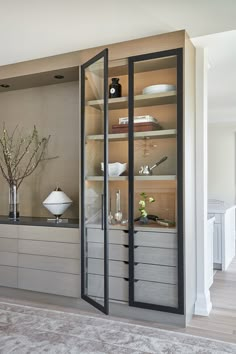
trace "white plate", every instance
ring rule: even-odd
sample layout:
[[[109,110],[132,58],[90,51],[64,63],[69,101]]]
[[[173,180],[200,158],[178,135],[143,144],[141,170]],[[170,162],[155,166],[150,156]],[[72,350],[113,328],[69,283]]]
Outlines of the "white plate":
[[[156,85],[152,85],[144,88],[142,92],[144,94],[148,94],[159,93],[171,91],[176,90],[176,86],[175,85],[163,84],[160,84]]]

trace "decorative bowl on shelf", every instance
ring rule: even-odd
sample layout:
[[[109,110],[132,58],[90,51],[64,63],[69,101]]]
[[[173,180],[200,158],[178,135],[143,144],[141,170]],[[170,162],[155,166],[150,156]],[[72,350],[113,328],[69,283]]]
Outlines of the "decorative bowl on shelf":
[[[62,215],[68,208],[72,203],[72,201],[61,189],[57,187],[54,191],[50,193],[48,197],[45,199],[43,203],[44,207],[56,217],[55,221],[59,221]]]
[[[176,86],[175,85],[165,84],[158,84],[156,85],[152,85],[144,88],[142,92],[144,94],[148,94],[161,93],[176,90]]]
[[[116,162],[114,163],[108,163],[108,176],[112,177],[116,177],[121,175],[127,168],[127,163],[122,163]],[[105,163],[101,162],[101,170],[104,171],[104,164]]]

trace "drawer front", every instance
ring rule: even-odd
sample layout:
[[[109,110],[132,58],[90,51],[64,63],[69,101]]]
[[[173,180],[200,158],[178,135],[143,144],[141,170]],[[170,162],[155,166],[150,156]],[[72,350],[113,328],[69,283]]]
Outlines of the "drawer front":
[[[128,233],[126,233],[122,230],[109,230],[109,243],[114,244],[121,244],[128,245]],[[87,228],[87,238],[88,242],[103,243],[104,241],[104,231],[103,231],[100,229]]]
[[[0,252],[0,265],[13,266],[17,266],[18,255],[17,253],[9,252]]]
[[[123,262],[119,261],[114,261],[110,260],[109,263],[109,275],[112,276],[117,277],[128,278],[128,263]],[[90,258],[88,261],[88,273],[100,275],[104,275],[104,261],[101,259],[96,259]]]
[[[109,244],[109,259],[111,260],[128,261],[128,247],[126,247],[122,245],[117,245]],[[88,257],[91,258],[98,258],[103,259],[104,257],[104,245],[100,243],[88,243]]]
[[[122,278],[110,277],[109,278],[109,299],[113,300],[124,301],[128,301],[128,281]],[[104,290],[104,281],[102,276],[98,275],[89,274],[88,279],[88,295],[94,297],[99,298],[103,298]]]
[[[65,296],[76,297],[80,297],[80,276],[71,274],[53,272],[37,270],[29,269],[18,268],[18,288],[22,289],[40,292],[59,295]]]
[[[71,258],[80,259],[80,245],[78,244],[68,244],[64,243],[40,241],[24,240],[19,240],[19,253],[32,254],[39,255],[52,256],[66,258]]]
[[[0,267],[0,286],[3,286],[17,288],[17,267],[1,266]]]
[[[144,247],[138,246],[138,247],[134,249],[134,261],[137,262],[151,264],[162,265],[173,266],[177,266],[177,250],[173,249],[156,248]]]
[[[2,225],[4,224],[0,225],[0,238],[14,238],[14,239],[18,238],[18,226],[14,225]]]
[[[178,282],[178,278],[177,267],[161,266],[149,264],[145,264],[139,263],[134,267],[134,278],[138,280],[142,280],[172,284],[177,284]]]
[[[177,285],[166,284],[144,281],[141,281],[141,280],[134,283],[134,287],[135,301],[139,302],[143,302],[147,303],[160,305],[165,306],[177,307],[178,305],[178,289]]]
[[[80,238],[79,229],[69,228],[54,227],[34,226],[26,226],[20,225],[19,228],[19,238],[21,239],[25,239],[43,241],[65,242],[66,243],[80,243]]]
[[[1,252],[12,252],[14,253],[18,251],[18,241],[17,239],[9,238],[0,238],[0,248]]]
[[[23,254],[19,254],[18,263],[19,267],[26,268],[51,271],[58,272],[76,274],[80,274],[80,260],[76,259],[63,258],[33,255]]]
[[[169,233],[151,232],[144,232],[138,231],[134,236],[134,245],[149,247],[172,248],[176,249],[177,247],[177,234],[173,233]]]

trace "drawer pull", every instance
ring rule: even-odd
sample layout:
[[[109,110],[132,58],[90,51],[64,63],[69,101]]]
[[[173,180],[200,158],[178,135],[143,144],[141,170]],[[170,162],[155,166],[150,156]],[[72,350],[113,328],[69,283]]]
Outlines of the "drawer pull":
[[[128,248],[129,248],[129,245],[123,245],[123,247]]]
[[[123,278],[124,280],[128,282],[129,280],[129,278]]]
[[[124,233],[128,234],[129,232],[129,230],[123,230]]]
[[[129,278],[123,278],[124,280],[128,282],[129,280]],[[138,279],[134,279],[134,282],[138,282],[139,280]]]
[[[123,261],[124,264],[129,264],[129,262],[127,261]]]

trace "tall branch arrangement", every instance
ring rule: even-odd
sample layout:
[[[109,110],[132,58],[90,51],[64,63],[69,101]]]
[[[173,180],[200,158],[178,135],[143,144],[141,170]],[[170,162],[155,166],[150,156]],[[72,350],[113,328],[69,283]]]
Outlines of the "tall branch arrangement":
[[[26,136],[22,136],[21,132],[17,126],[10,135],[4,124],[2,132],[0,138],[0,170],[4,178],[5,178],[9,185],[15,184],[17,189],[19,188],[21,184],[24,179],[32,174],[40,163],[41,162],[53,158],[46,158],[46,152],[48,144],[50,139],[50,135],[47,137],[39,137],[38,132],[36,126],[34,126],[32,133]]]

